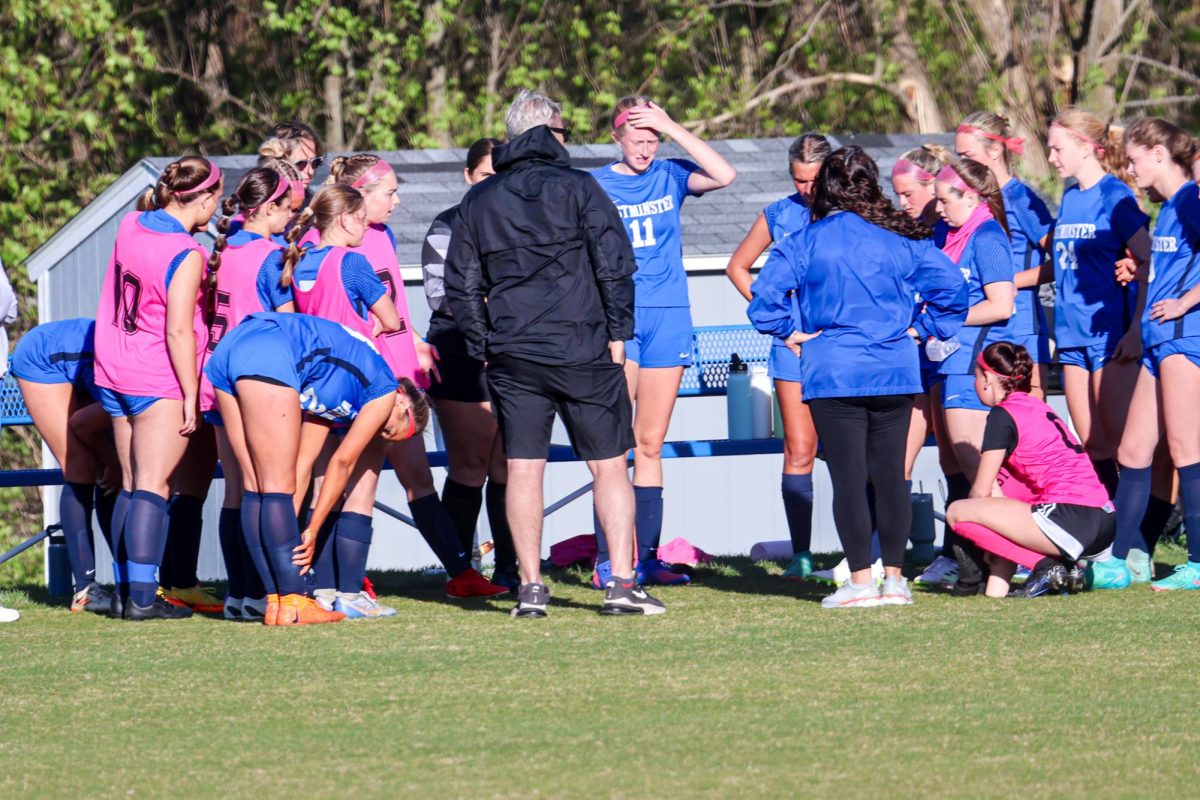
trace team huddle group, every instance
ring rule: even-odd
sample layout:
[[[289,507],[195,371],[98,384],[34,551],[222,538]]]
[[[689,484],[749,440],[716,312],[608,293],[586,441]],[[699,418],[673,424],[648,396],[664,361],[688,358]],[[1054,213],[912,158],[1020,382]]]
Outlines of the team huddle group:
[[[506,114],[507,142],[481,138],[467,151],[465,199],[433,220],[421,257],[432,322],[424,337],[412,325],[388,221],[397,205],[398,176],[378,155],[339,156],[315,193],[308,185],[325,158],[314,130],[295,121],[277,125],[260,148],[260,163],[229,188],[215,163],[198,156],[174,161],[120,225],[95,318],[41,324],[18,342],[11,364],[35,424],[65,472],[59,512],[76,589],[71,607],[134,620],[183,618],[198,610],[277,626],[395,615],[376,599],[366,573],[378,476],[388,462],[404,488],[415,525],[446,570],[451,598],[515,595],[514,617],[545,617],[549,596],[540,571],[543,472],[553,419],[561,416],[577,454],[594,473],[598,556],[593,577],[605,614],[659,614],[666,608],[645,586],[688,583],[688,576],[657,557],[663,510],[661,451],[684,370],[691,362],[692,325],[680,238],[683,201],[731,185],[737,174],[726,160],[646,97],[623,97],[609,118],[620,159],[589,174],[570,168],[561,108],[542,93],[522,91]],[[1057,217],[1010,169],[1023,144],[996,113],[975,113],[957,127],[954,152],[932,145],[903,154],[890,174],[899,210],[883,196],[877,165],[858,147],[833,150],[823,135],[806,133],[790,147],[787,167],[797,190],[760,213],[727,268],[757,330],[776,336],[769,361],[786,433],[781,491],[794,553],[785,578],[810,577],[814,458],[820,438],[833,482],[833,509],[849,575],[821,605],[837,609],[913,602],[902,568],[911,522],[911,470],[929,431],[935,435],[949,491],[945,545],[917,582],[952,585],[954,594],[1038,594],[1152,581],[1153,546],[1179,491],[1189,531],[1200,526],[1200,315],[1200,277],[1192,271],[1200,230],[1195,141],[1166,120],[1144,118],[1123,131],[1073,108],[1051,122],[1047,143],[1051,163],[1068,183]],[[218,532],[229,581],[223,600],[196,579],[203,505],[219,457],[226,481]],[[450,472],[439,497],[422,442],[432,402],[444,435]],[[1053,340],[1076,438],[1042,399]],[[495,571],[487,579],[470,565],[476,525],[485,504],[495,546]],[[1189,537],[1189,560],[1152,589],[1200,588],[1200,537]],[[114,557],[115,590],[96,584],[93,514]],[[662,138],[674,139],[690,159],[656,159]],[[1037,290],[1056,282],[1052,332]],[[194,239],[220,213],[212,253]],[[1033,571],[1023,587],[1009,587],[1018,564]],[[1162,202],[1152,233],[1142,205]],[[757,279],[751,267],[771,248]]]

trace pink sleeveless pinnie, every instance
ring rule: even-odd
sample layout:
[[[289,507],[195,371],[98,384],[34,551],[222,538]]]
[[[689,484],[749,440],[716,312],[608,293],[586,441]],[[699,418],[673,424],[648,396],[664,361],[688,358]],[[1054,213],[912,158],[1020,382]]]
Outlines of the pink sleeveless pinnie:
[[[1013,392],[998,405],[1012,416],[1018,432],[1018,445],[1005,462],[1005,468],[1011,477],[1022,484],[1031,502],[1036,504],[1061,503],[1102,508],[1110,502],[1107,492],[1100,482],[1084,449],[1065,424],[1046,403],[1026,393]]]

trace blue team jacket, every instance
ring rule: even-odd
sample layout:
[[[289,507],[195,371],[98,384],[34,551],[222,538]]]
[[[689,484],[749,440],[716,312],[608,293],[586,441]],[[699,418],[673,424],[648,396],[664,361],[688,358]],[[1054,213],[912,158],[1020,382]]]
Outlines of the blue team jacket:
[[[883,229],[850,212],[836,212],[777,244],[750,290],[753,296],[747,314],[758,331],[785,338],[794,330],[822,333],[805,345],[801,367],[804,400],[921,393],[917,348],[906,329],[915,327],[923,338],[949,339],[961,328],[968,310],[967,287],[958,268],[930,240],[911,240]],[[913,301],[918,292],[925,302],[925,312],[913,322]],[[799,301],[799,320],[793,313],[788,292],[794,292]]]

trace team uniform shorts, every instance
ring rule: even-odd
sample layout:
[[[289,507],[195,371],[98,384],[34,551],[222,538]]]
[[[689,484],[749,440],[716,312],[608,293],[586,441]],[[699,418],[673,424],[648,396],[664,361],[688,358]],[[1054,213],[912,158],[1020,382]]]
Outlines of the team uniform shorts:
[[[159,400],[164,398],[128,394],[106,387],[97,387],[98,399],[106,413],[113,418],[138,416]]]
[[[269,321],[250,319],[240,324],[224,337],[208,361],[204,371],[215,389],[237,396],[236,383],[242,379],[251,379],[287,387],[300,393],[301,385],[291,348],[278,327]]]
[[[801,370],[800,366],[801,360],[781,340],[777,339],[772,342],[768,363],[768,376],[774,380],[779,380],[802,383]]]
[[[689,367],[693,362],[693,331],[690,307],[635,307],[635,328],[634,337],[626,342],[626,358],[642,368]]]
[[[1141,364],[1157,379],[1159,376],[1160,366],[1163,360],[1169,356],[1176,355],[1184,355],[1193,365],[1200,366],[1200,337],[1189,337],[1165,341],[1144,350]]]
[[[1082,347],[1061,348],[1057,349],[1057,359],[1062,366],[1075,366],[1086,370],[1090,373],[1098,371],[1104,367],[1115,351],[1120,339],[1118,335],[1113,335],[1102,342]]]
[[[1116,527],[1116,518],[1113,506],[1107,503],[1104,507],[1097,507],[1063,503],[1034,504],[1031,509],[1035,523],[1042,532],[1067,558],[1072,560],[1099,555],[1112,546],[1115,537]]]
[[[24,381],[41,384],[56,384],[71,383],[80,396],[99,400],[99,390],[94,381],[93,357],[91,353],[68,353],[48,335],[40,334],[36,327],[21,339],[10,360],[10,370],[15,377]]]
[[[980,399],[975,389],[975,379],[973,373],[967,375],[955,374],[943,376],[942,405],[944,409],[966,409],[986,412],[990,410]]]
[[[430,329],[426,340],[438,351],[437,367],[441,380],[432,382],[427,393],[433,399],[472,403],[482,403],[490,400],[482,361],[472,358],[468,352],[465,339],[459,329],[449,326],[438,326]]]
[[[544,364],[501,354],[489,359],[486,376],[508,458],[546,459],[555,413],[562,418],[576,455],[585,460],[603,460],[622,455],[633,447],[632,412],[623,366],[612,361],[607,351],[590,364],[576,365]]]
[[[1049,335],[1045,332],[1012,338],[1013,343],[1024,347],[1036,364],[1049,364],[1053,362],[1050,350]]]

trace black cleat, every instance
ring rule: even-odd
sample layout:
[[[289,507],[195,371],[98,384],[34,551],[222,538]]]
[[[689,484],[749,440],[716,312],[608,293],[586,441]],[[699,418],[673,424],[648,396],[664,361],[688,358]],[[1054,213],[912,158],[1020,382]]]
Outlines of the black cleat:
[[[965,540],[961,543],[956,542],[951,547],[958,565],[958,579],[949,591],[952,596],[961,597],[978,595],[984,593],[988,576],[988,571],[984,562],[982,551],[978,546],[971,542]]]
[[[127,599],[122,597],[119,586],[114,588],[109,608],[106,615],[111,618],[118,619],[122,619],[124,615],[124,607]]]
[[[1054,593],[1067,593],[1069,583],[1068,568],[1062,563],[1048,557],[1040,562],[1023,585],[1010,591],[1007,596],[1014,598],[1031,598]]]
[[[154,602],[148,606],[141,606],[130,599],[125,601],[124,620],[139,621],[155,619],[164,619],[171,620],[188,618],[194,615],[192,609],[184,606],[176,606],[169,603],[160,595],[156,595]]]
[[[98,614],[110,614],[114,596],[105,590],[97,583],[93,581],[73,596],[70,608],[72,613],[87,611]]]

